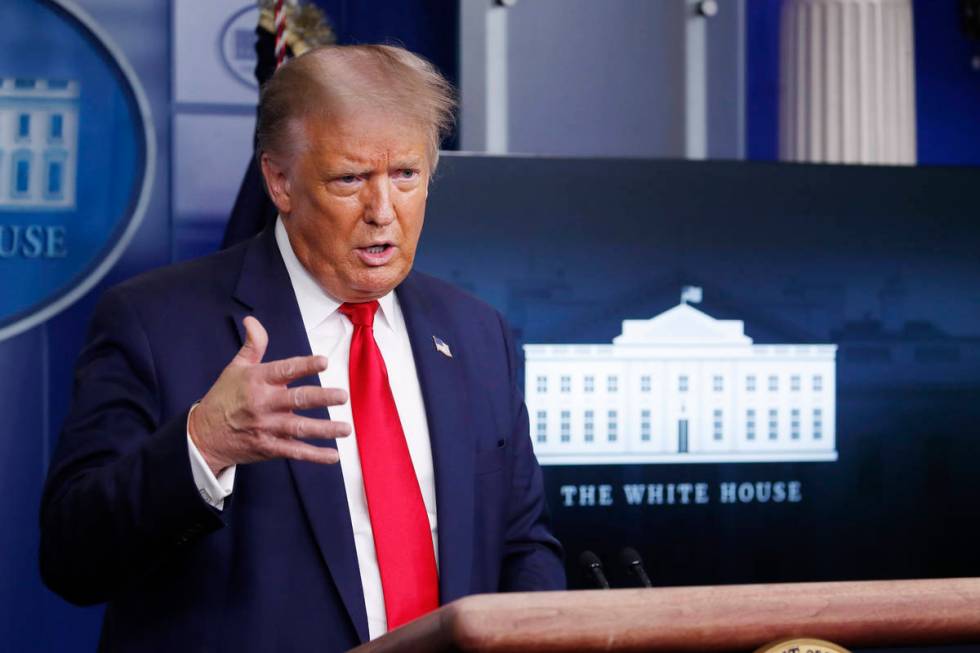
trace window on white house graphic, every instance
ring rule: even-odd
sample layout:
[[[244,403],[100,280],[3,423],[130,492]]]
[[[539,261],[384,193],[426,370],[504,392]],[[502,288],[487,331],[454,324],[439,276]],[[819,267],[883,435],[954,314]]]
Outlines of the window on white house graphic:
[[[538,443],[547,443],[547,412],[542,410],[536,411],[536,438]]]
[[[756,436],[756,411],[753,409],[746,409],[746,440],[754,440]]]
[[[715,375],[713,378],[713,392],[722,392],[724,388],[724,384],[723,377],[719,375]]]
[[[753,374],[746,377],[746,391],[750,392],[754,392],[756,389],[756,378]]]
[[[571,421],[571,415],[569,410],[563,410],[560,414],[560,442],[566,443],[570,441]]]
[[[594,376],[590,375],[584,376],[584,393],[594,393]]]
[[[18,140],[25,140],[29,139],[30,135],[31,116],[28,114],[21,114],[18,116],[17,131],[17,136]]]
[[[816,440],[822,439],[823,430],[822,429],[823,423],[822,416],[823,418],[822,409],[817,408],[813,410],[813,438]]]
[[[678,378],[678,391],[683,393],[688,391],[689,385],[689,379],[687,375],[680,375]]]
[[[614,375],[607,376],[607,391],[610,393],[614,393],[618,392],[618,376]]]
[[[721,409],[715,409],[713,412],[713,438],[716,440],[722,440],[723,434],[723,413]]]
[[[640,432],[642,441],[651,441],[651,411],[648,409],[642,409],[641,413]]]
[[[536,383],[536,390],[538,394],[543,394],[547,393],[547,376],[537,376]]]
[[[30,185],[32,158],[32,154],[27,150],[19,150],[13,153],[11,161],[11,195],[14,197],[25,197],[29,195],[31,190]]]
[[[594,410],[586,410],[584,413],[584,440],[587,442],[594,442]]]
[[[800,391],[801,387],[801,380],[799,375],[792,375],[790,381],[790,387],[791,391],[796,392]]]
[[[776,440],[778,437],[778,413],[777,409],[769,409],[768,436],[770,440]]]
[[[560,381],[560,393],[569,393],[571,389],[571,380],[570,376],[561,376]]]
[[[608,412],[607,437],[609,442],[614,442],[618,440],[618,412],[615,410],[609,410]]]
[[[818,392],[822,391],[823,387],[823,379],[821,375],[814,375],[812,380],[813,390]]]
[[[64,194],[64,176],[65,162],[67,158],[67,153],[63,151],[55,150],[45,154],[45,170],[44,193],[46,199],[58,200],[63,198]]]
[[[791,439],[796,440],[800,439],[800,409],[791,409],[791,424],[790,435]]]
[[[768,390],[773,392],[778,391],[778,377],[774,375],[768,377]]]
[[[640,392],[647,393],[651,392],[651,375],[643,375],[640,379]]]
[[[62,114],[55,113],[50,116],[49,127],[49,141],[55,143],[59,143],[62,141],[63,137],[64,118]]]

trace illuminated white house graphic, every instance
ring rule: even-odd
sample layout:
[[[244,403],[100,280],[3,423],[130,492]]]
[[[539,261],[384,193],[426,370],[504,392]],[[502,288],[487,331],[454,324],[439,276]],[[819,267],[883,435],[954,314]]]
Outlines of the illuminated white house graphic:
[[[77,155],[79,86],[77,82],[28,78],[0,78],[0,209],[72,209],[75,205]]]
[[[542,464],[607,464],[707,462],[835,461],[835,395],[836,345],[781,344],[757,345],[745,334],[742,320],[718,320],[683,302],[650,320],[624,320],[622,333],[608,345],[525,345],[526,398],[535,453]]]

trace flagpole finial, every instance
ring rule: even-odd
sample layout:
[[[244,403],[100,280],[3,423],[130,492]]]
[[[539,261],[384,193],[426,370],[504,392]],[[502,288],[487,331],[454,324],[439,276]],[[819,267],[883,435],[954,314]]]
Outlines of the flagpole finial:
[[[696,286],[683,286],[681,291],[680,302],[683,304],[688,304],[701,303],[703,298],[703,291],[702,287]]]

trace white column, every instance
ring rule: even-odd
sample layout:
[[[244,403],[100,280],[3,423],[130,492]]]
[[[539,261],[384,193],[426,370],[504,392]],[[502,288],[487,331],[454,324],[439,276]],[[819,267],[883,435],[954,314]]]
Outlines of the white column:
[[[686,11],[684,53],[685,105],[685,157],[689,159],[703,159],[707,158],[708,140],[708,91],[706,22],[711,17],[698,13],[697,8],[700,4],[700,0],[686,0]]]
[[[914,54],[912,0],[785,0],[782,8],[781,39],[780,156],[781,160],[835,163],[914,164],[916,160]]]
[[[460,75],[460,149],[500,154],[507,153],[509,147],[508,88],[508,6],[495,4],[489,0],[459,0],[460,15],[459,28],[460,48],[459,53]]]

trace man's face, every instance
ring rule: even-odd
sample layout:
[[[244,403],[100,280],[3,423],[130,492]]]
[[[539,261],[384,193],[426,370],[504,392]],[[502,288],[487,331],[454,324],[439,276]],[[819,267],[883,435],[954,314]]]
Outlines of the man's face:
[[[369,111],[328,121],[309,119],[304,124],[307,145],[283,165],[263,155],[263,171],[297,257],[328,294],[341,301],[361,302],[381,297],[397,286],[410,272],[423,223],[429,179],[426,132],[419,127],[399,125],[397,117]]]

